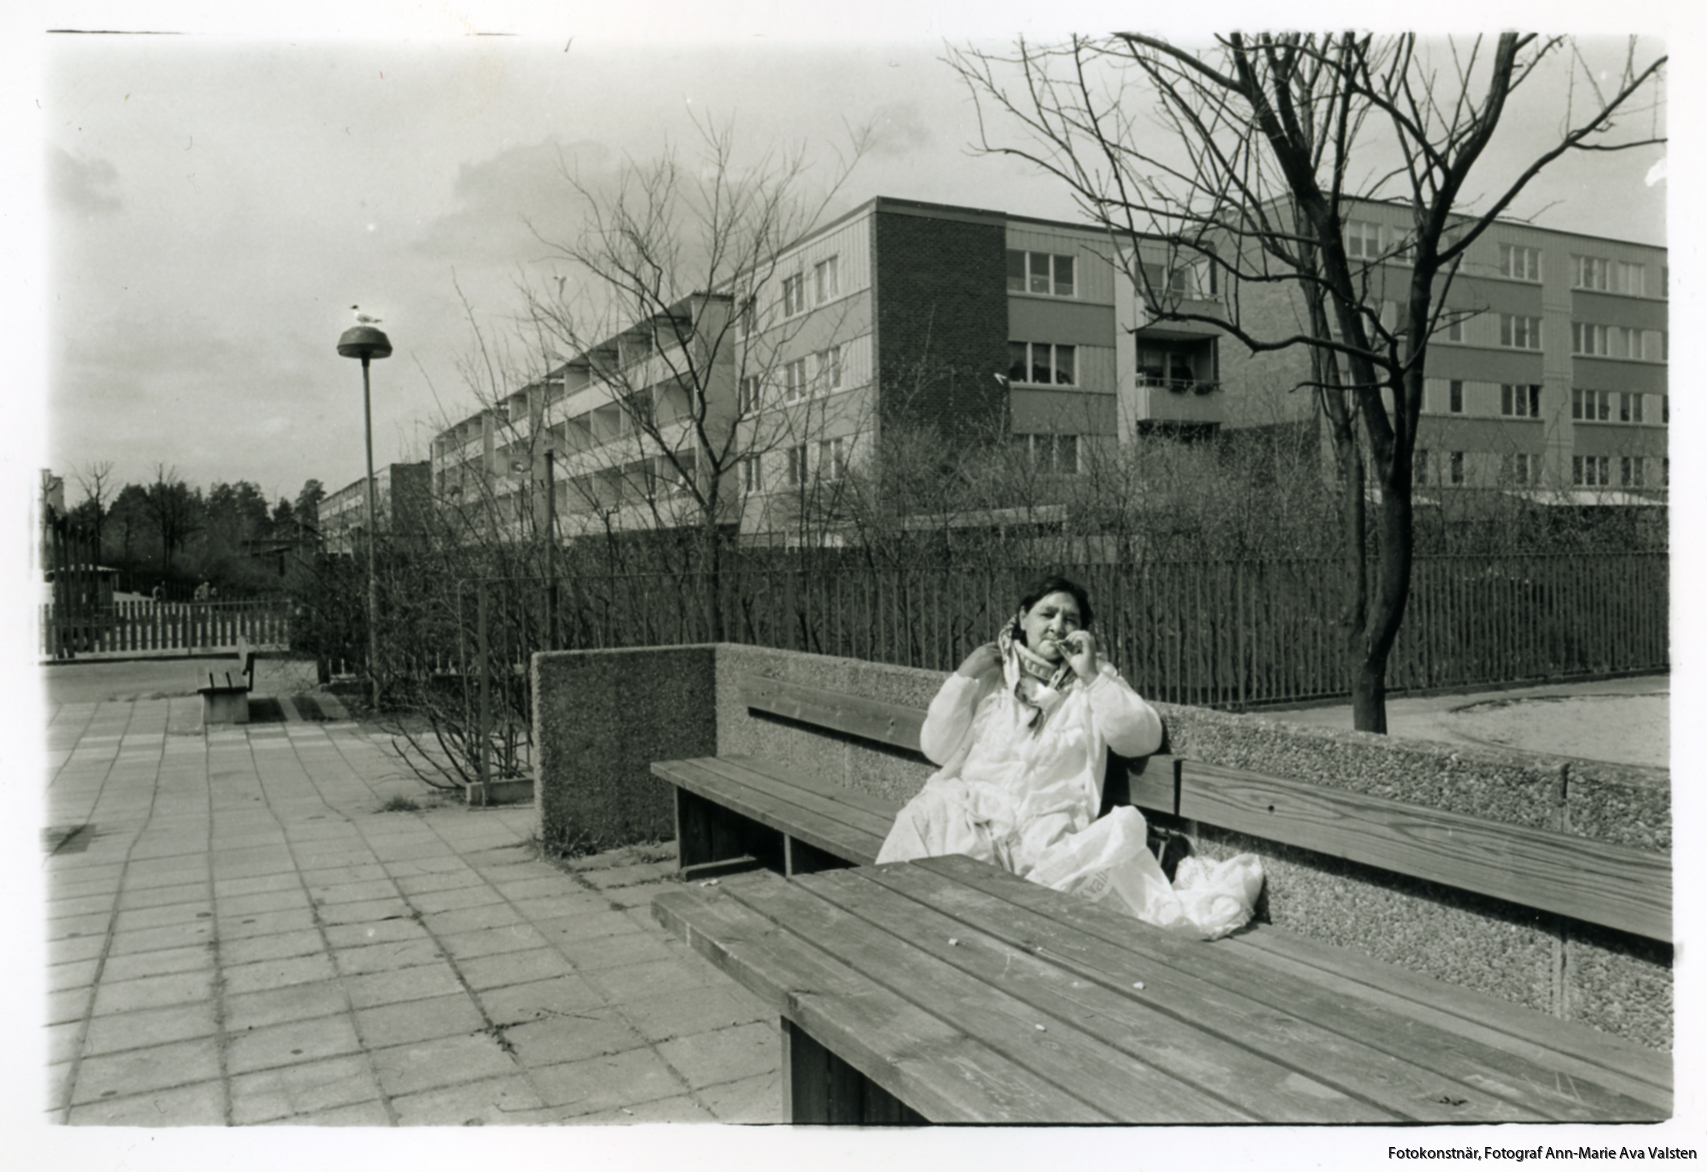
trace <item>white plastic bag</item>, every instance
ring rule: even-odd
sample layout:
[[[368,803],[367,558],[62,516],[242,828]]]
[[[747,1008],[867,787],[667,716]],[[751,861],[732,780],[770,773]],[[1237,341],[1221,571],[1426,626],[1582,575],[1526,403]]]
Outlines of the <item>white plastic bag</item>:
[[[1150,924],[1199,939],[1212,940],[1226,935],[1250,921],[1264,879],[1258,856],[1247,853],[1219,862],[1191,856],[1181,861],[1172,885],[1147,845],[1145,820],[1134,807],[1118,807],[1082,831],[1053,843],[1035,867],[1024,873],[1029,880],[1065,892],[1074,892],[1096,902],[1115,891],[1132,914]]]
[[[1250,853],[1243,853],[1222,861],[1190,856],[1178,863],[1173,887],[1181,903],[1183,913],[1205,940],[1213,940],[1226,935],[1247,923],[1254,913],[1264,880],[1260,858]]]

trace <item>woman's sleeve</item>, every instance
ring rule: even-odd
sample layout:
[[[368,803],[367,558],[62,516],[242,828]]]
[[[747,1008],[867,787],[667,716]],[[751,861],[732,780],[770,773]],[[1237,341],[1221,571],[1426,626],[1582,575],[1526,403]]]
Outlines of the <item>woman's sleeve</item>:
[[[921,749],[928,758],[939,766],[946,765],[957,749],[970,727],[977,702],[983,693],[985,681],[955,672],[949,676],[929,706],[920,734]]]
[[[1133,690],[1113,667],[1105,663],[1098,675],[1087,687],[1087,696],[1097,728],[1107,745],[1116,753],[1125,757],[1146,756],[1160,748],[1163,734],[1161,718],[1152,707]]]

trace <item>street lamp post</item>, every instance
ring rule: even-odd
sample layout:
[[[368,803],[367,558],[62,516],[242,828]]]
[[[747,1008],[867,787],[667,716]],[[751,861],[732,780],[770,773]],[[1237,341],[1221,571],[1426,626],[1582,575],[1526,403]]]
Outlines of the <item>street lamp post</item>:
[[[363,400],[366,445],[368,540],[368,664],[374,709],[378,710],[380,702],[380,685],[377,671],[378,657],[378,596],[376,563],[377,513],[373,454],[369,366],[372,359],[383,359],[393,352],[387,335],[374,327],[359,325],[344,332],[337,345],[338,355],[362,360]]]

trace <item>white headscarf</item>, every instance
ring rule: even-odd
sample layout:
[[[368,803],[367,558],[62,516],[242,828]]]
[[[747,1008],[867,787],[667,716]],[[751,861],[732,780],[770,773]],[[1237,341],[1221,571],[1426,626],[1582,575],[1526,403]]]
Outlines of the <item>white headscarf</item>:
[[[1035,730],[1041,723],[1061,702],[1075,675],[1073,668],[1065,659],[1058,663],[1046,659],[1030,649],[1022,639],[1023,610],[1009,622],[998,635],[997,645],[1001,654],[1006,684],[1021,704],[1034,710],[1027,726]]]

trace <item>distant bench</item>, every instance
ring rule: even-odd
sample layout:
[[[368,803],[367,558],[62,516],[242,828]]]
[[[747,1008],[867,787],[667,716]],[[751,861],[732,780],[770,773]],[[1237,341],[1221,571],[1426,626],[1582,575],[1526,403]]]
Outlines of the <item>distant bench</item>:
[[[237,644],[236,680],[230,670],[207,672],[208,684],[196,688],[203,701],[203,726],[221,724],[243,724],[249,721],[249,698],[253,688],[254,663],[256,654],[245,638],[239,637]]]
[[[1503,900],[1519,907],[1670,942],[1671,879],[1667,855],[1158,754],[1126,768],[1111,767],[1104,805],[1127,801],[1168,822],[1189,820]],[[920,1118],[918,1103],[936,1102],[929,1080],[963,1078],[965,1053],[946,1052],[939,1073],[921,1083],[917,1071],[898,1072],[899,1052],[837,1027],[843,1011],[809,1015],[829,1037],[810,1037],[795,1018],[804,1012],[789,984],[829,963],[793,917],[817,915],[812,905],[776,900],[775,932],[731,909],[734,895],[690,887],[655,898],[656,916],[778,1008],[785,1024],[785,1067],[795,1074],[785,1093],[790,1117],[798,1120],[896,1122]],[[1374,1005],[1372,1022],[1388,1011],[1481,1037],[1497,1054],[1524,1053],[1553,1073],[1621,1088],[1620,1095],[1575,1114],[1541,1114],[1545,1118],[1660,1118],[1670,1113],[1670,1056],[1520,1006],[1456,988],[1308,937],[1265,926],[1217,943],[1225,965],[1242,956],[1314,988],[1334,988]],[[683,878],[700,878],[761,865],[789,876],[871,865],[901,804],[784,764],[746,755],[654,762],[652,772],[675,787],[679,861]],[[746,674],[738,680],[741,703],[750,710],[813,731],[857,737],[917,753],[924,710]],[[1048,1122],[990,1099],[956,1118]],[[894,997],[843,977],[841,987],[849,997]],[[1068,916],[1073,905],[1039,889],[1040,906]],[[823,1082],[844,1087],[839,1106],[824,1097]],[[1009,1043],[997,1041],[987,1060],[998,1067]],[[1511,1119],[1533,1117],[1513,1105]]]

